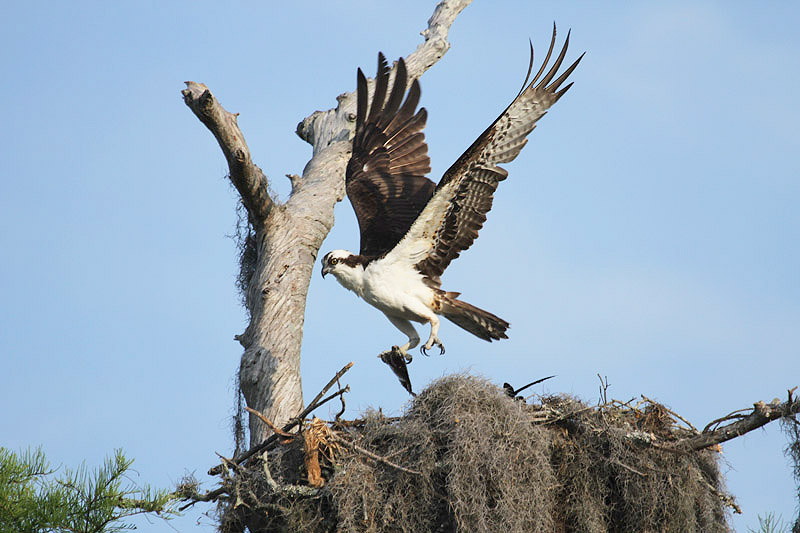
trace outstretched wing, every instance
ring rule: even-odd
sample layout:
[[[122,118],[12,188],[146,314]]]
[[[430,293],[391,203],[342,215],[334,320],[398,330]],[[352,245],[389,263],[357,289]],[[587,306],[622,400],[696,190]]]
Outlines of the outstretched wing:
[[[493,195],[499,182],[506,178],[509,173],[498,164],[511,161],[519,154],[539,118],[571,87],[571,83],[560,89],[559,88],[580,62],[582,55],[559,76],[554,79],[561,66],[569,44],[569,33],[562,50],[549,70],[545,72],[555,46],[555,25],[550,47],[543,63],[533,80],[528,84],[533,62],[533,49],[528,75],[518,96],[447,171],[437,186],[435,193],[406,236],[388,256],[410,262],[435,285],[450,262],[474,243],[492,205]]]
[[[367,115],[368,92],[366,79],[362,71],[358,69],[356,130],[353,145],[353,152],[346,171],[346,190],[359,222],[361,237],[359,254],[373,260],[394,248],[408,231],[433,194],[436,185],[424,176],[431,170],[423,132],[427,116],[424,107],[415,112],[420,96],[420,88],[417,80],[413,81],[404,102],[407,83],[407,70],[402,57],[398,62],[393,87],[389,93],[389,68],[383,54],[379,54],[374,98]]]

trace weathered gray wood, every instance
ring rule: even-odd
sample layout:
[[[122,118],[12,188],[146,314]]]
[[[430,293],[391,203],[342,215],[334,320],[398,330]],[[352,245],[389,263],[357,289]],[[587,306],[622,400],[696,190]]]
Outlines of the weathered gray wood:
[[[229,165],[231,180],[239,192],[243,201],[249,212],[261,219],[265,218],[273,206],[273,202],[268,193],[268,181],[262,170],[252,162],[247,144],[237,122],[237,115],[230,113],[221,106],[208,89],[205,84],[188,81],[187,88],[182,91],[185,102],[199,119],[208,127],[217,140]]]
[[[780,403],[777,399],[768,405],[763,402],[756,402],[750,415],[736,417],[734,422],[728,424],[679,441],[675,447],[681,449],[698,450],[728,441],[761,427],[774,420],[794,416],[800,412],[800,399],[792,399],[791,393],[787,402]],[[717,421],[722,422],[735,419],[729,416]]]
[[[185,102],[216,137],[229,165],[231,179],[242,197],[255,236],[257,257],[254,273],[247,286],[245,303],[250,315],[250,322],[245,332],[237,337],[245,350],[241,361],[239,381],[248,406],[262,413],[277,426],[282,426],[303,409],[300,370],[300,355],[306,297],[318,250],[334,223],[334,205],[344,198],[344,173],[351,148],[356,106],[354,92],[339,95],[337,108],[313,113],[298,125],[297,134],[313,146],[313,158],[307,163],[302,176],[291,176],[292,191],[287,202],[281,205],[268,196],[268,180],[252,161],[242,133],[236,123],[236,116],[226,111],[203,83],[188,82],[183,94]],[[405,59],[410,77],[419,77],[445,54],[449,47],[447,36],[450,27],[457,16],[472,0],[444,0],[439,3],[422,34],[425,40]],[[250,414],[249,422],[251,447],[263,441],[272,431],[256,417]]]

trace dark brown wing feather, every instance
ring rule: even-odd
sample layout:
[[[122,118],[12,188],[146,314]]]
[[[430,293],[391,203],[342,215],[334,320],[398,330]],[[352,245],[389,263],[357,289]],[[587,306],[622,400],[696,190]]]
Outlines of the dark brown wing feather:
[[[398,62],[393,86],[389,92],[389,68],[383,54],[379,54],[375,91],[369,113],[367,81],[362,71],[358,69],[356,130],[353,145],[353,152],[346,171],[346,190],[359,222],[361,236],[360,255],[373,259],[381,256],[393,248],[402,239],[433,194],[436,184],[424,177],[431,169],[423,132],[427,116],[424,107],[415,112],[420,96],[418,80],[413,81],[404,102],[407,84],[407,70],[402,57]]]
[[[436,283],[448,264],[475,241],[492,205],[493,195],[499,182],[507,177],[507,171],[497,165],[513,160],[520,152],[539,118],[573,85],[558,89],[580,62],[582,55],[557,78],[553,79],[561,66],[569,44],[569,33],[562,50],[549,70],[545,71],[554,48],[556,34],[554,25],[553,36],[545,61],[530,84],[526,81],[517,97],[448,170],[439,183],[430,206],[420,217],[419,226],[412,227],[410,238],[422,238],[426,235],[432,235],[433,239],[422,260],[415,264],[417,269]]]

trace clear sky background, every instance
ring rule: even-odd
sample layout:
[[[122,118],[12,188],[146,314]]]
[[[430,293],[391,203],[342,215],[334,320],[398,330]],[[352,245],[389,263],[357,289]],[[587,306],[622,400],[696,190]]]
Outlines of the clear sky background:
[[[517,385],[555,373],[537,392],[570,393],[592,402],[598,398],[598,373],[609,378],[609,396],[625,401],[644,394],[669,406],[698,426],[758,400],[785,399],[787,389],[800,384],[800,166],[799,159],[800,7],[797,3],[707,2],[499,2],[478,0],[458,17],[450,33],[451,51],[421,79],[435,181],[514,96],[526,72],[530,37],[541,59],[556,20],[561,38],[572,28],[571,59],[586,51],[569,93],[543,118],[499,191],[480,240],[445,273],[444,287],[512,322],[509,341],[487,344],[446,322],[441,328],[446,356],[416,357],[409,371],[417,390],[439,376],[464,370]],[[41,444],[55,465],[98,464],[118,446],[135,459],[133,480],[168,488],[188,470],[212,486],[204,472],[232,448],[230,425],[241,346],[233,338],[247,322],[236,291],[235,192],[226,179],[227,167],[214,139],[182,102],[183,80],[203,81],[238,118],[254,156],[282,199],[289,193],[288,173],[301,173],[311,148],[293,134],[297,123],[315,110],[334,107],[336,95],[354,89],[357,66],[372,76],[379,49],[392,59],[415,50],[435,2],[407,2],[3,2],[0,8],[0,74],[4,127],[0,132],[0,445],[16,450]],[[314,275],[308,301],[302,362],[305,397],[311,398],[335,371],[352,359],[347,415],[354,417],[370,405],[398,415],[409,398],[375,354],[404,339],[381,315],[329,279]],[[758,525],[757,515],[773,511],[788,521],[795,516],[794,486],[778,423],[724,445],[723,470],[745,514],[733,520],[740,532]],[[359,247],[355,219],[346,200],[336,207],[336,225],[321,250]],[[199,504],[178,521],[136,521],[144,531],[213,531]]]

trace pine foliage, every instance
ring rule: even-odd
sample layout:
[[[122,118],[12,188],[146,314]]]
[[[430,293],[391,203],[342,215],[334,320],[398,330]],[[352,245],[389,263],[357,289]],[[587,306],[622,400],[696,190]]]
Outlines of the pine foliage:
[[[75,470],[65,468],[60,475],[49,464],[41,449],[28,450],[19,454],[0,447],[0,532],[31,533],[49,532],[60,533],[110,533],[133,529],[133,525],[123,522],[124,518],[143,513],[156,513],[166,519],[174,515],[175,496],[168,491],[136,486],[125,476],[133,461],[127,459],[119,449],[99,467],[91,472],[83,464]]]

